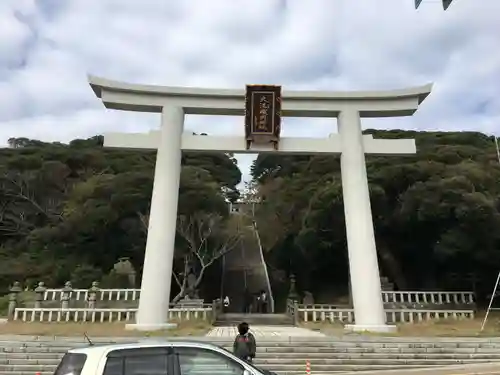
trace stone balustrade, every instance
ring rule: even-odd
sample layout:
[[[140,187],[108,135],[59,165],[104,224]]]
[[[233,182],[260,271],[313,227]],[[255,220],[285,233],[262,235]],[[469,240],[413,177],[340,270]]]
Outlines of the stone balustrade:
[[[384,303],[407,304],[418,304],[422,305],[429,304],[437,305],[446,304],[466,305],[475,303],[474,298],[474,293],[469,291],[448,292],[432,291],[382,291],[382,298]],[[98,300],[103,301],[134,301],[140,299],[140,289],[109,289],[103,288],[99,289]],[[43,300],[48,301],[59,301],[63,292],[63,288],[46,288]],[[77,301],[87,301],[90,289],[73,289],[71,293],[71,299]]]
[[[409,323],[440,319],[474,319],[474,310],[470,309],[458,310],[450,310],[408,309],[386,309],[387,323]],[[324,305],[298,305],[297,309],[299,320],[306,322],[322,322],[327,321],[331,322],[354,323],[354,309],[336,308],[332,306]]]
[[[69,322],[84,322],[93,323],[116,322],[123,322],[125,323],[134,321],[137,309],[104,308],[15,308],[12,320],[24,322],[41,322],[46,323]],[[211,305],[197,308],[193,307],[170,308],[168,314],[170,320],[176,320],[180,321],[187,320],[205,320],[209,321],[213,312]]]
[[[18,281],[10,288],[8,312],[9,319],[21,321],[56,322],[70,321],[81,322],[101,322],[120,321],[127,322],[133,320],[137,309],[137,303],[130,305],[120,306],[117,301],[137,301],[140,290],[134,289],[101,289],[98,282],[93,282],[90,289],[73,289],[70,282],[66,282],[64,287],[60,289],[49,289],[45,287],[44,283],[40,282],[34,290],[32,300],[24,295],[20,298],[23,291]],[[180,320],[198,319],[213,320],[217,312],[216,304],[204,304],[203,299],[193,299],[185,298],[172,305],[169,311],[170,318]],[[115,302],[110,306],[109,300]]]
[[[452,304],[461,305],[474,304],[474,292],[459,291],[455,292],[425,291],[382,291],[382,298],[384,303],[409,304],[434,304],[438,305],[443,304]]]
[[[140,289],[118,289],[100,288],[98,295],[98,300],[103,301],[135,301],[139,299],[140,295]],[[46,301],[60,301],[62,293],[62,288],[47,288],[44,293],[43,300]],[[89,295],[90,289],[73,289],[71,293],[71,299],[77,301],[87,301]]]
[[[389,309],[384,311],[386,311],[388,323],[412,323],[419,322],[442,319],[474,319],[475,315],[475,311],[472,309],[434,310],[429,310],[427,309],[423,310],[417,309],[413,310],[403,309]]]
[[[327,305],[297,305],[296,313],[299,321],[310,322],[319,322],[328,321],[333,323],[338,322],[350,323],[354,322],[354,310],[349,308],[338,308]]]
[[[23,321],[56,322],[63,321],[79,321],[97,322],[120,321],[127,322],[133,320],[136,312],[136,304],[122,303],[117,306],[116,301],[137,301],[140,296],[140,289],[100,289],[98,282],[93,282],[90,289],[73,289],[71,283],[67,282],[63,288],[55,289],[48,289],[41,281],[34,291],[34,300],[32,305],[25,301],[22,307],[19,304],[21,289],[20,283],[15,282],[10,291],[9,302],[9,318],[14,320]],[[402,322],[416,322],[435,319],[450,318],[458,319],[474,317],[474,294],[469,292],[407,291],[383,291],[382,295],[387,315],[387,321],[391,323]],[[338,321],[350,323],[354,322],[354,309],[343,306],[313,304],[309,305],[294,303],[287,303],[287,314],[291,316],[296,324],[300,321]],[[172,319],[200,319],[213,320],[218,312],[218,302],[207,305],[200,299],[186,299],[179,302],[171,307],[169,314]]]

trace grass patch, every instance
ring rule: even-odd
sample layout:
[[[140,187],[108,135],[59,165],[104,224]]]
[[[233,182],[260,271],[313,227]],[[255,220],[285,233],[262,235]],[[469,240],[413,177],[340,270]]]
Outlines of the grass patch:
[[[500,313],[490,313],[487,323],[484,330],[480,333],[480,329],[484,318],[484,313],[477,315],[475,319],[463,319],[459,320],[453,319],[444,319],[415,323],[398,324],[398,331],[394,333],[380,334],[367,333],[376,336],[413,337],[496,337],[500,336]],[[345,332],[343,324],[339,323],[321,322],[303,322],[299,325],[305,328],[321,332],[327,335],[335,336],[352,335],[353,333]]]
[[[164,337],[204,336],[212,327],[208,322],[200,320],[196,321],[170,321],[177,324],[176,328],[166,330],[147,332],[125,330],[125,323],[76,323],[72,322],[50,323],[28,322],[9,322],[5,324],[0,324],[0,334],[30,335],[35,336],[81,336],[85,333],[90,337]]]

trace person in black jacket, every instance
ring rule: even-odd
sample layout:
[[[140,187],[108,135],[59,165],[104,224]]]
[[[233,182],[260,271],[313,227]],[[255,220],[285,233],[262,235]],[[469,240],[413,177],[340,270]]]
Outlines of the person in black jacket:
[[[238,325],[238,334],[235,339],[233,345],[233,354],[239,358],[249,362],[252,362],[255,357],[256,353],[256,343],[255,338],[252,333],[249,332],[249,326],[247,322],[243,322]]]
[[[244,294],[244,313],[250,313],[252,312],[253,296],[248,289],[245,289]]]

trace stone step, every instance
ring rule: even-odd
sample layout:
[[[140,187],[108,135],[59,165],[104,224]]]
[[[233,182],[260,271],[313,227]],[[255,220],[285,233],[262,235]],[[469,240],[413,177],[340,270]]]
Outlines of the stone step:
[[[327,338],[319,340],[315,338],[290,338],[291,342],[283,342],[283,336],[279,341],[267,340],[258,340],[256,365],[282,375],[304,375],[306,360],[310,360],[312,375],[326,375],[349,371],[383,370],[406,369],[452,365],[492,362],[500,364],[500,341],[473,340],[437,341],[430,339],[413,341],[396,338],[392,340],[385,338],[377,340],[369,336],[365,342],[355,338],[350,340]],[[32,337],[32,340],[14,341],[4,340],[0,341],[0,375],[34,375],[39,372],[43,375],[52,375],[63,354],[70,348],[89,346],[85,341],[72,338],[54,340],[49,338],[38,340]],[[214,342],[231,350],[232,340],[200,339],[204,341]],[[122,339],[116,341],[127,342],[138,342],[159,341],[163,339]],[[115,339],[100,339],[101,343],[115,341]]]
[[[247,322],[250,326],[267,325],[275,325],[284,321],[292,321],[291,317],[285,314],[272,314],[270,313],[266,314],[258,313],[244,314],[234,313],[227,313],[225,314],[221,314],[217,316],[217,321],[222,322],[226,322],[228,327],[234,327],[243,321]]]
[[[34,375],[32,372],[14,371],[0,371],[0,375]],[[285,372],[278,372],[279,375],[304,375],[305,372],[304,369],[300,369],[302,370],[288,370]],[[346,371],[342,370],[335,370],[327,371],[325,370],[320,373],[315,371],[313,375],[327,375],[334,374],[343,373]],[[53,375],[53,371],[47,371],[43,372],[37,372],[37,374],[44,375]]]
[[[462,359],[408,359],[380,358],[376,359],[372,358],[317,358],[313,359],[299,358],[265,358],[257,357],[255,361],[256,365],[266,368],[284,365],[304,366],[308,359],[313,367],[313,365],[377,365],[419,365],[424,366],[433,365],[438,365],[443,366],[461,364],[480,363],[484,363],[486,360]],[[24,360],[2,360],[0,363],[0,370],[14,370],[20,368],[28,368],[46,370],[55,370],[60,360],[38,360],[34,361]]]
[[[437,343],[460,343],[464,342],[471,343],[496,343],[500,344],[500,337],[403,337],[381,336],[372,336],[360,334],[351,334],[351,335],[316,338],[312,341],[352,342],[385,343],[391,342],[410,343],[428,342]],[[75,336],[71,337],[59,336],[29,335],[13,335],[0,335],[0,343],[9,342],[74,342],[84,343],[87,342],[83,336]],[[123,342],[139,340],[141,338],[123,337],[91,337],[94,342],[106,343],[118,341]],[[196,340],[203,340],[203,337],[197,337]],[[184,337],[186,340],[188,337]]]
[[[369,359],[378,360],[382,359],[395,360],[426,360],[430,361],[445,360],[454,360],[458,361],[463,360],[484,361],[482,362],[493,361],[500,361],[500,353],[480,354],[430,353],[423,353],[419,354],[409,353],[396,353],[392,355],[388,355],[385,353],[332,353],[327,356],[331,358],[347,360]],[[20,364],[24,363],[28,364],[33,363],[41,364],[45,363],[49,364],[58,362],[63,355],[52,355],[40,356],[36,354],[22,354],[17,356],[13,354],[2,353],[0,356],[0,364]],[[279,359],[286,360],[319,360],[325,358],[325,353],[278,353],[280,354],[261,352],[257,352],[258,359],[267,360]]]
[[[500,345],[489,343],[476,344],[462,343],[443,343],[445,344],[425,343],[412,344],[410,343],[347,343],[325,342],[316,342],[312,341],[303,343],[303,344],[298,343],[278,342],[280,341],[272,342],[262,341],[257,339],[258,346],[262,348],[300,348],[305,346],[317,348],[332,349],[343,349],[347,350],[362,349],[382,350],[385,349],[403,349],[418,350],[423,349],[462,350],[468,350],[472,351],[482,349],[500,350]],[[225,342],[213,340],[214,344],[227,347],[233,344],[232,340],[229,342]]]
[[[218,318],[213,324],[213,326],[218,327],[236,327],[243,321],[247,322],[251,326],[277,326],[279,327],[286,326],[291,328],[294,327],[293,320],[292,318],[288,317],[277,318],[273,317],[267,317],[262,317],[235,318],[228,317],[226,318]]]
[[[406,349],[402,349],[371,350],[364,348],[358,348],[350,350],[335,350],[337,349],[326,350],[319,348],[302,347],[300,348],[257,348],[257,354],[270,357],[277,356],[283,357],[312,356],[349,356],[356,357],[360,356],[364,357],[369,356],[396,357],[408,358],[413,357],[444,357],[471,358],[496,357],[500,356],[500,350],[479,350],[472,352],[468,350],[458,349],[453,350],[431,349],[410,350]],[[0,352],[0,358],[24,358],[43,359],[60,358],[66,352],[34,352],[25,351],[21,352]],[[225,350],[232,351],[232,348],[228,347]]]
[[[369,363],[349,364],[315,364],[311,363],[311,370],[313,373],[327,371],[348,371],[373,370],[379,370],[405,368],[406,369],[428,367],[440,367],[428,364],[407,364],[395,363],[373,364]],[[53,373],[55,370],[55,366],[39,365],[19,365],[15,366],[7,365],[0,365],[0,373],[12,373],[12,371],[19,372],[29,373],[33,375],[40,372],[43,373]],[[264,368],[274,372],[302,371],[305,372],[305,364],[274,364],[264,365],[256,362],[257,367],[260,365]]]
[[[306,346],[321,348],[354,349],[360,348],[363,349],[388,349],[395,348],[418,349],[467,349],[471,350],[478,349],[493,349],[500,350],[500,345],[493,343],[482,343],[478,344],[466,343],[445,343],[441,344],[431,343],[351,343],[325,342],[315,342],[313,341],[301,343],[289,342],[287,337],[281,337],[281,341],[267,341],[256,338],[259,346],[265,348],[281,347],[284,348],[294,348]],[[65,343],[48,344],[44,343],[0,343],[0,347],[8,349],[13,348],[41,349],[60,350],[64,351],[69,348],[84,347],[89,347],[87,343]],[[225,347],[232,346],[234,340],[218,340],[215,336],[213,340],[200,340],[200,342],[210,342],[217,345]],[[132,341],[130,342],[141,343],[160,342],[164,341],[161,337],[157,340],[141,340]],[[102,345],[100,342],[95,345]]]
[[[35,375],[31,372],[13,371],[12,371],[0,371],[0,375]],[[300,369],[302,370],[298,370],[294,371],[292,370],[288,370],[285,372],[278,372],[279,375],[304,375],[305,372],[304,369]],[[342,370],[337,370],[327,371],[325,370],[320,373],[315,371],[313,375],[327,375],[334,374],[343,373],[346,371]],[[49,371],[45,372],[37,372],[37,374],[44,375],[53,375],[53,372]]]
[[[314,342],[301,344],[293,343],[278,343],[262,342],[257,339],[257,344],[262,348],[300,348],[306,346],[314,348],[341,350],[369,349],[372,350],[399,349],[416,350],[428,350],[432,349],[445,350],[466,350],[473,351],[481,349],[500,350],[500,345],[490,344],[470,345],[466,343],[460,344],[450,344],[438,345],[430,343],[428,344],[400,344],[396,343],[370,344],[366,343],[362,344],[357,343],[353,344],[331,343],[316,343]],[[221,342],[215,344],[225,347],[230,345]]]
[[[0,371],[0,375],[34,375],[32,372],[14,371]],[[278,372],[279,375],[304,375],[305,372],[304,369],[300,369],[302,370],[288,370],[285,372]],[[325,370],[321,372],[314,371],[314,375],[327,375],[334,374],[343,373],[346,371],[344,370],[335,370],[327,371]],[[48,371],[44,372],[37,372],[37,374],[42,375],[53,375],[53,371]]]
[[[0,349],[0,352],[7,353],[50,353],[63,354],[70,349],[75,348],[82,347],[80,346],[71,346],[67,347],[13,347],[4,347]]]
[[[420,348],[442,348],[446,349],[455,348],[468,348],[472,349],[483,348],[500,349],[500,342],[413,342],[385,342],[333,341],[332,337],[324,340],[319,340],[315,337],[308,338],[302,337],[285,338],[281,336],[280,341],[275,340],[257,339],[259,346],[264,347],[300,347],[305,345],[316,347],[349,348],[374,348],[378,349],[387,348],[409,348],[413,349]],[[88,343],[79,341],[60,341],[52,342],[44,341],[24,342],[0,342],[0,347],[5,348],[47,348],[51,350],[60,350],[64,351],[70,348],[88,346]],[[206,339],[202,338],[198,341],[212,342],[218,345],[227,346],[232,345],[232,340],[224,339],[220,339],[216,337],[211,337]],[[139,338],[135,340],[121,341],[119,342],[147,342],[156,340]],[[105,344],[105,342],[96,342],[96,344]],[[159,338],[156,341],[163,339]]]
[[[433,354],[489,354],[493,355],[500,354],[500,348],[437,348],[433,347],[425,348],[393,347],[359,347],[349,348],[345,347],[325,346],[262,346],[258,343],[257,353],[272,353],[279,355],[289,353],[319,353],[323,354],[360,353],[379,353],[387,355],[398,354]],[[0,348],[0,355],[5,354],[11,354],[56,355],[61,355],[71,348],[81,347],[81,345],[61,347],[21,347],[6,347]],[[232,350],[232,346],[225,346],[226,349]]]
[[[31,372],[13,371],[12,371],[0,371],[0,375],[35,375]],[[304,375],[305,372],[304,369],[300,369],[302,370],[288,370],[285,372],[276,372],[280,375]],[[345,373],[345,370],[335,370],[327,371],[325,370],[320,373],[315,371],[313,375],[327,375],[334,374]],[[45,372],[37,372],[37,374],[42,375],[53,375],[53,371],[49,371]]]
[[[435,352],[440,353],[444,352],[459,353],[466,353],[489,352],[495,353],[500,351],[500,347],[423,347],[393,346],[387,347],[361,346],[357,347],[329,346],[319,346],[315,345],[305,346],[290,346],[286,345],[280,346],[264,346],[257,341],[257,350],[269,352],[289,352],[305,350],[305,352],[311,351],[314,352],[318,351],[325,352],[413,352],[417,353],[422,352]],[[222,346],[226,348],[232,348],[229,346]]]
[[[33,359],[35,360],[27,359],[0,359],[0,367],[11,366],[34,366],[46,368],[50,367],[55,369],[59,363],[60,359]]]
[[[397,342],[387,343],[371,343],[367,342],[363,343],[357,342],[317,342],[311,341],[307,343],[307,347],[329,350],[386,350],[399,349],[420,350],[467,350],[472,352],[478,350],[483,350],[487,349],[500,351],[500,343],[469,343],[465,342],[459,343],[401,343]],[[82,347],[86,347],[89,345],[81,342],[64,342],[51,344],[39,342],[25,343],[13,342],[0,343],[0,347],[6,352],[17,349],[47,352],[64,352],[70,348]],[[259,348],[264,349],[290,349],[303,348],[305,345],[301,343],[257,340]],[[232,340],[215,340],[199,340],[202,341],[210,341],[225,347],[230,347],[232,344]],[[161,337],[159,340],[135,340],[135,342],[156,342],[161,341]]]
[[[257,324],[265,325],[269,325],[287,327],[291,327],[293,326],[293,322],[290,318],[290,320],[279,322],[274,321],[270,322],[261,321]],[[213,323],[213,327],[225,327],[229,325],[230,326],[237,326],[242,321],[225,321],[227,320],[221,321],[218,320]],[[252,326],[253,325],[258,325],[256,324],[258,323],[250,321],[251,322],[247,322]]]
[[[10,353],[0,352],[0,362],[4,360],[50,360],[63,358],[62,357],[63,354],[55,353]]]
[[[367,336],[362,336],[354,335],[345,337],[314,336],[308,337],[264,337],[259,340],[259,343],[273,345],[286,345],[299,346],[304,344],[311,345],[361,346],[435,346],[439,347],[443,346],[466,347],[491,346],[500,348],[500,339],[493,338],[483,339],[459,338],[454,339],[434,338],[395,338],[383,337],[375,338]],[[20,335],[10,340],[4,339],[0,340],[0,347],[11,346],[85,346],[89,343],[82,338],[76,337],[67,338],[61,337],[52,338],[41,336],[22,336]],[[161,337],[155,338],[130,338],[92,338],[92,341],[96,344],[157,341],[162,339]],[[196,341],[211,342],[218,344],[232,344],[232,339],[221,337],[195,337]],[[175,338],[174,340],[182,339],[184,338]],[[183,339],[193,339],[193,337]]]
[[[334,354],[349,353],[353,354],[360,353],[380,353],[385,355],[398,354],[494,354],[500,354],[500,348],[370,348],[366,347],[354,348],[326,347],[315,347],[311,346],[295,347],[263,347],[258,344],[257,351],[259,353],[274,353],[278,354],[295,353],[320,353],[324,354],[329,353]],[[232,347],[227,346],[223,348],[231,351]]]

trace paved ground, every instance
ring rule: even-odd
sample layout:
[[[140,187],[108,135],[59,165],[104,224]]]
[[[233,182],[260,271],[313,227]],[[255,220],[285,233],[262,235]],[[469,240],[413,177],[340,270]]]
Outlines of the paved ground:
[[[433,367],[410,369],[381,370],[373,371],[362,371],[362,375],[403,375],[401,374],[410,375],[496,375],[500,374],[499,364],[495,363],[486,363],[482,364],[452,365],[444,367]],[[352,372],[342,372],[342,375],[347,375],[351,374],[356,375],[360,375],[359,371]]]
[[[327,337],[323,333],[299,327],[273,326],[252,326],[250,330],[256,338],[268,338],[291,337]],[[229,326],[227,327],[216,327],[209,331],[206,336],[210,337],[233,338],[237,335],[237,329],[233,326]]]

